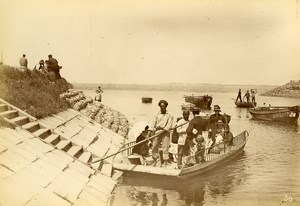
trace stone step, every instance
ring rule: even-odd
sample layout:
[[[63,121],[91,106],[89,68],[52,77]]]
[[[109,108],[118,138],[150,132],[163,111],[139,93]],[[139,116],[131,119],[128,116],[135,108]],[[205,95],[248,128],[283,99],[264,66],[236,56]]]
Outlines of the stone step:
[[[101,173],[109,177],[113,176],[112,175],[112,173],[113,169],[112,164],[108,163],[104,163],[106,164],[103,164],[101,169]]]
[[[40,130],[40,126],[39,123],[35,122],[32,122],[28,123],[22,126],[23,129],[27,130],[32,133],[38,130],[39,128]]]
[[[50,129],[44,128],[40,128],[40,129],[34,132],[33,131],[33,135],[41,138],[44,139],[49,136],[51,135],[51,133]]]
[[[118,170],[113,170],[113,172],[112,179],[117,181],[123,174],[123,172]]]
[[[97,170],[101,170],[103,163],[103,161],[99,161],[101,162],[92,163],[91,166],[93,168]],[[93,158],[92,161],[94,161],[98,159],[101,159],[99,158]]]
[[[66,152],[67,151],[72,147],[72,145],[71,141],[67,140],[61,140],[56,146],[57,148]]]
[[[3,112],[8,110],[8,106],[5,104],[0,103],[0,112]]]
[[[73,145],[68,151],[67,153],[74,157],[78,158],[83,152],[83,150],[82,146],[77,146]]]
[[[57,144],[60,142],[60,135],[56,134],[51,134],[51,135],[47,137],[43,140],[46,140],[44,141],[55,146]]]
[[[83,153],[79,158],[79,160],[85,163],[89,163],[92,159],[92,154],[89,152],[83,152]]]
[[[12,121],[16,124],[20,126],[21,126],[30,122],[29,118],[26,116],[18,116],[20,117],[16,117],[10,120]]]
[[[8,111],[1,112],[0,114],[3,118],[4,117],[8,119],[11,119],[19,116],[18,111],[16,110],[6,110]]]

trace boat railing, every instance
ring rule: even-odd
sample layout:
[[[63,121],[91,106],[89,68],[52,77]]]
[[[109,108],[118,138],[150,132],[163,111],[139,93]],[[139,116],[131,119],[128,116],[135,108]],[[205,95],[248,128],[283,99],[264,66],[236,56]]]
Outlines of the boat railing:
[[[228,150],[232,150],[244,143],[249,135],[249,134],[245,129],[245,131],[238,135],[233,138],[233,145],[231,146],[228,145],[224,142],[219,143],[214,145],[211,147],[205,149],[204,152],[204,157],[206,161],[211,161],[217,158],[228,151]]]
[[[206,148],[204,151],[204,157],[206,161],[211,161],[217,158],[222,155],[228,151],[240,146],[240,145],[244,143],[249,135],[248,131],[246,129],[245,131],[241,133],[233,138],[233,144],[232,146],[228,146],[227,144],[223,142],[216,144],[209,148]],[[129,147],[135,144],[136,144],[135,140],[124,145],[121,149]],[[132,153],[132,149],[134,148],[130,148],[125,152],[127,152],[127,156],[130,156]]]

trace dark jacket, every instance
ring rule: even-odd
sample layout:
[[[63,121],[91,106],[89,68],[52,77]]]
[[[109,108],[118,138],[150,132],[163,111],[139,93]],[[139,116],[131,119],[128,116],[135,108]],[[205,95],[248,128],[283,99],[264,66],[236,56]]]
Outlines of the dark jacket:
[[[195,137],[200,134],[202,135],[202,131],[205,130],[205,120],[200,116],[195,116],[189,123],[189,125],[186,131],[187,133],[187,138],[190,140],[194,138]],[[193,134],[193,129],[196,129],[197,131],[197,133],[195,134]]]

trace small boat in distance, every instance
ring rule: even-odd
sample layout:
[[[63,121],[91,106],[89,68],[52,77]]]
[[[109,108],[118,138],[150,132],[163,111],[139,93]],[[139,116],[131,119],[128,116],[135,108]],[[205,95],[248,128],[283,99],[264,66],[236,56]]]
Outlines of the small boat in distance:
[[[131,142],[123,146],[120,150],[124,148],[131,148],[116,155],[113,160],[113,169],[124,171],[126,173],[131,173],[140,174],[159,177],[180,178],[186,178],[201,174],[222,165],[226,162],[231,160],[237,156],[242,153],[248,138],[249,134],[246,130],[241,133],[233,138],[234,146],[227,146],[223,143],[216,144],[211,148],[205,149],[204,154],[205,162],[196,164],[192,166],[186,167],[186,166],[181,169],[177,169],[177,163],[173,163],[165,167],[161,167],[158,165],[153,165],[141,164],[138,157],[132,154],[132,148],[129,147],[137,143],[135,142]],[[212,152],[217,150],[219,152]],[[153,157],[148,157],[151,159]]]
[[[250,114],[254,117],[252,118],[256,119],[271,121],[284,121],[286,122],[297,121],[297,120],[299,116],[300,106],[291,106],[293,107],[285,106],[271,106],[267,107],[263,107],[251,108],[249,110]]]
[[[252,103],[254,102],[246,102],[242,101],[244,102],[236,101],[235,100],[235,105],[238,107],[247,108],[251,108],[256,107],[257,103],[256,102]]]
[[[185,97],[185,102],[194,104],[195,106],[200,108],[209,109],[211,108],[212,100],[213,100],[212,96],[207,95],[201,96],[195,96],[193,95],[187,96],[185,94],[184,99]]]
[[[142,97],[142,103],[152,103],[152,99],[154,98],[150,97]]]

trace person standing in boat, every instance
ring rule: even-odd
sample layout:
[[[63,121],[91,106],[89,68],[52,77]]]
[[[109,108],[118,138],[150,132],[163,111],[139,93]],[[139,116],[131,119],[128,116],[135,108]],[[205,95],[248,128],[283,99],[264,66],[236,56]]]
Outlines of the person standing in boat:
[[[177,125],[183,125],[177,128],[176,129],[177,132],[179,137],[178,138],[178,149],[177,153],[178,157],[177,164],[179,169],[183,168],[182,167],[182,158],[185,153],[187,153],[183,150],[187,147],[184,146],[186,145],[187,133],[186,131],[188,127],[189,117],[190,112],[188,110],[184,110],[183,113],[183,118],[180,119],[177,123]]]
[[[241,91],[241,89],[239,89],[237,98],[236,99],[236,103],[239,99],[241,103],[242,102]]]
[[[187,130],[186,129],[187,135],[187,143],[189,146],[189,155],[191,156],[195,156],[195,159],[196,163],[203,162],[204,160],[204,152],[200,151],[203,149],[198,145],[201,145],[204,141],[204,139],[202,135],[202,131],[205,130],[205,125],[206,127],[205,120],[198,114],[200,113],[200,109],[196,107],[193,109],[193,113],[194,117],[189,123]],[[197,153],[198,155],[195,154]]]
[[[152,125],[150,130],[152,130],[154,134],[155,135],[160,134],[153,140],[152,157],[156,162],[159,157],[159,150],[158,152],[161,142],[162,144],[163,161],[162,164],[163,166],[167,166],[169,159],[169,151],[170,135],[170,131],[168,131],[172,128],[173,122],[173,116],[167,112],[167,110],[168,102],[164,100],[160,100],[158,104],[159,108],[160,106],[160,111],[154,116]]]
[[[251,99],[252,103],[256,103],[255,96],[255,95],[257,92],[256,88],[255,90],[253,89],[251,89]]]
[[[247,102],[250,102],[250,94],[248,89],[247,91],[243,98],[247,97],[246,98]]]

